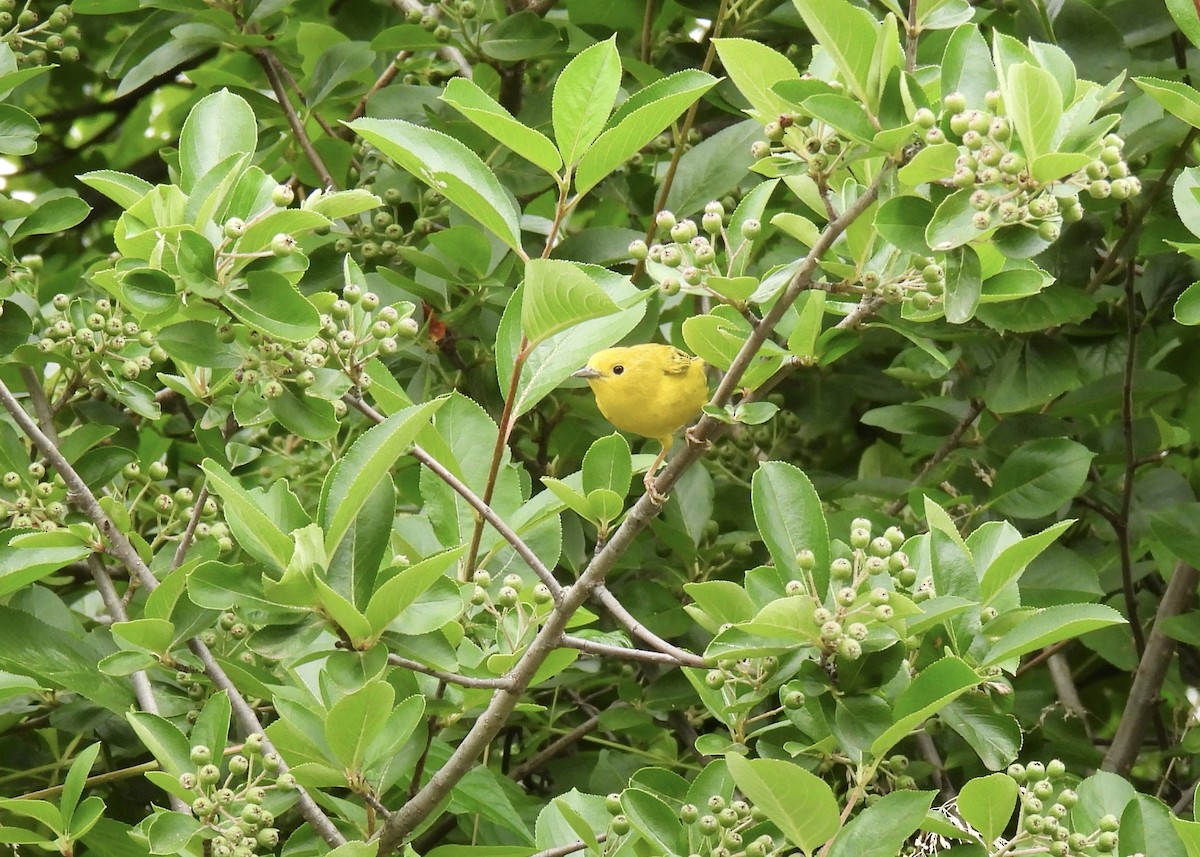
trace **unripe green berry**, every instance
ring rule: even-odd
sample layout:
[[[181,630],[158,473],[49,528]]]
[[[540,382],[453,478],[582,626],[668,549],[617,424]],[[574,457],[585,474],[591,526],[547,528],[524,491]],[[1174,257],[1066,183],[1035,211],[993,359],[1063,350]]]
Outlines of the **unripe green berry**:
[[[294,200],[294,192],[290,186],[286,185],[278,185],[272,190],[271,199],[273,204],[277,207],[284,208],[291,205]]]

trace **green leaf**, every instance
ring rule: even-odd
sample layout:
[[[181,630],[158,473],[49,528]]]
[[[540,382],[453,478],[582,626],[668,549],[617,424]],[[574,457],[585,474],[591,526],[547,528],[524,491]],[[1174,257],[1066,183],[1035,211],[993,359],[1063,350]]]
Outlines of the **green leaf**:
[[[1062,113],[1063,97],[1055,78],[1047,71],[1026,63],[1019,63],[1008,68],[1007,75],[1008,88],[1005,94],[1005,105],[1017,135],[1025,151],[1025,157],[1031,162],[1052,149],[1053,141]]]
[[[1004,832],[1016,806],[1018,787],[1015,781],[1005,773],[997,773],[984,777],[976,777],[964,784],[958,795],[958,810],[964,821],[979,830],[985,843],[992,843]]]
[[[831,93],[815,95],[804,100],[802,107],[804,111],[819,121],[831,127],[850,140],[868,146],[876,133],[875,127],[859,102],[847,96]]]
[[[807,27],[824,51],[828,52],[841,73],[848,88],[871,110],[878,105],[877,99],[873,99],[870,85],[872,66],[880,25],[870,13],[843,0],[792,0]]]
[[[231,704],[227,690],[221,690],[211,696],[205,702],[189,735],[189,740],[192,746],[200,745],[210,748],[215,759],[223,754],[227,743],[231,716]]]
[[[294,546],[291,538],[281,531],[250,494],[228,472],[212,459],[206,459],[200,464],[208,479],[208,488],[221,498],[225,507],[225,515],[233,537],[242,548],[255,558],[280,572],[287,568]]]
[[[554,87],[552,99],[552,123],[556,142],[564,164],[574,166],[589,149],[606,124],[616,98],[622,74],[621,60],[613,37],[583,50],[563,69]]]
[[[929,247],[937,251],[947,251],[971,242],[984,239],[994,231],[999,222],[995,206],[989,213],[989,225],[984,229],[979,229],[974,222],[976,212],[970,201],[974,191],[970,188],[963,188],[949,195],[938,206],[926,228],[925,237]]]
[[[151,855],[171,855],[183,852],[190,841],[202,828],[201,821],[184,813],[163,811],[151,817],[145,829],[145,834]]]
[[[1122,853],[1129,854],[1139,853],[1152,854],[1156,857],[1188,857],[1188,851],[1172,823],[1173,817],[1166,804],[1151,796],[1139,794],[1128,803],[1120,817],[1120,848]]]
[[[551,23],[532,11],[523,10],[502,16],[485,31],[480,40],[480,49],[490,58],[504,62],[517,62],[545,55],[559,46],[560,38],[558,29]]]
[[[808,477],[800,469],[781,461],[766,461],[761,464],[752,477],[751,497],[754,519],[777,567],[787,579],[804,579],[806,573],[800,567],[797,560],[797,552],[803,549],[812,550],[816,561],[811,573],[816,580],[818,592],[823,592],[827,583],[830,560],[828,529],[819,498]]]
[[[427,558],[401,571],[382,584],[372,596],[365,611],[365,615],[373,634],[379,634],[398,616],[411,605],[436,582],[465,551],[466,546],[461,545]]]
[[[364,751],[385,725],[392,710],[395,692],[391,685],[381,679],[369,683],[358,690],[341,698],[330,710],[325,720],[324,737],[339,764],[348,772],[363,771]]]
[[[880,236],[902,250],[915,254],[928,256],[931,251],[925,239],[925,228],[934,216],[934,206],[930,201],[918,196],[903,195],[893,197],[880,205],[875,214],[875,227]],[[925,152],[930,151],[937,147],[930,147],[918,153],[918,157]],[[957,147],[953,147],[957,158]],[[900,171],[911,166],[912,162]]]
[[[918,726],[958,696],[979,684],[982,680],[967,663],[955,657],[945,657],[922,670],[897,699],[893,711],[894,723],[872,743],[870,750],[872,757],[880,758]]]
[[[453,78],[447,84],[440,98],[454,107],[474,124],[519,155],[550,174],[556,174],[563,164],[556,146],[545,135],[523,124],[472,81],[465,78]]]
[[[811,854],[837,832],[840,824],[838,804],[829,786],[822,780],[797,765],[782,760],[768,759],[747,760],[734,752],[724,756],[730,773],[738,787],[754,805],[765,811],[771,820],[789,840],[807,854]]]
[[[620,795],[621,806],[635,831],[659,854],[682,854],[686,849],[686,839],[684,829],[676,811],[650,792],[636,788],[627,788]]]
[[[1012,583],[1016,582],[1029,564],[1074,523],[1074,519],[1068,519],[1057,523],[1035,535],[1024,538],[1015,544],[1006,548],[990,563],[980,579],[981,609],[989,606],[996,596]]]
[[[921,825],[936,793],[932,791],[896,791],[885,795],[874,804],[866,808],[836,835],[827,853],[827,857],[891,857],[901,852],[906,841]]]
[[[142,618],[112,624],[113,635],[128,647],[152,653],[166,653],[174,642],[175,630],[173,624],[165,619],[149,618]]]
[[[961,696],[949,704],[939,712],[939,719],[963,738],[989,770],[1002,770],[1016,759],[1021,747],[1023,735],[1021,726],[1013,715],[997,712],[993,703],[987,697]]]
[[[620,308],[595,282],[574,263],[551,259],[534,259],[527,264],[521,309],[521,327],[532,348],[553,336],[583,322],[617,313]]]
[[[1119,612],[1108,606],[1099,604],[1066,604],[1047,608],[1028,618],[995,642],[982,662],[982,666],[986,667],[1019,657],[1034,650],[1111,625],[1122,624],[1126,621]]]
[[[1134,82],[1160,105],[1169,112],[1191,126],[1200,128],[1200,94],[1192,87],[1179,82],[1147,77],[1134,78]],[[1187,13],[1193,24],[1193,29],[1200,33],[1200,17],[1191,5],[1187,5]]]
[[[982,290],[981,268],[978,254],[971,246],[964,246],[947,253],[944,261],[945,281],[945,310],[946,320],[953,324],[961,324],[967,322],[974,316]]]
[[[1200,283],[1193,283],[1187,287],[1177,299],[1174,305],[1174,319],[1182,325],[1191,326],[1200,325]]]
[[[606,489],[613,492],[623,499],[628,492],[633,474],[631,452],[628,442],[620,433],[613,433],[592,443],[584,457],[582,472],[582,483],[584,492],[589,493],[598,489]]]
[[[288,279],[278,272],[267,270],[249,271],[246,276],[247,288],[232,290],[226,293],[223,303],[237,318],[251,328],[274,338],[290,342],[308,341],[315,336],[320,327],[319,313]]]
[[[83,559],[92,553],[91,548],[76,536],[68,533],[54,532],[50,533],[29,533],[15,537],[7,544],[0,546],[0,596],[7,596],[55,572],[69,564]]]
[[[718,38],[713,41],[722,65],[734,84],[751,105],[751,115],[762,123],[776,119],[782,114],[790,113],[795,107],[789,100],[776,93],[773,88],[779,81],[800,80],[800,75],[793,63],[782,54],[758,41],[741,38]]]
[[[63,785],[63,790],[59,800],[59,809],[61,814],[63,830],[72,831],[72,820],[89,773],[102,746],[97,742],[80,751],[72,763]]]
[[[140,315],[156,315],[169,313],[179,305],[174,281],[166,272],[151,268],[137,268],[125,272],[121,278],[121,282],[125,303]]]
[[[91,206],[78,197],[70,196],[62,196],[39,204],[35,211],[23,220],[12,234],[12,241],[17,241],[22,238],[34,235],[52,234],[74,227],[83,221],[91,211]]]
[[[76,176],[82,183],[102,193],[124,209],[128,209],[152,190],[152,185],[139,177],[125,173],[111,170],[96,170]]]
[[[612,125],[599,136],[580,160],[576,171],[575,184],[576,193],[582,196],[621,165],[672,122],[694,102],[715,85],[717,80],[704,72],[688,70],[679,72],[654,83],[637,93],[622,105],[614,116]],[[629,103],[637,100],[647,102],[629,111]]]
[[[737,187],[754,161],[750,151],[751,144],[762,137],[762,127],[757,121],[749,120],[723,129],[702,141],[682,156],[667,198],[666,208],[675,213],[677,217],[686,217],[702,209],[707,202],[719,198]]]
[[[307,104],[311,110],[322,102],[342,83],[353,79],[362,72],[369,70],[375,58],[375,53],[366,42],[356,41],[347,41],[332,44],[318,56],[310,76]]]
[[[6,155],[23,156],[32,154],[37,148],[37,139],[40,133],[40,125],[34,117],[25,111],[10,104],[0,104],[0,154]]]
[[[457,140],[441,132],[400,120],[362,118],[349,123],[349,127],[415,177],[439,192],[520,254],[520,213],[512,198],[493,172],[473,151]]]
[[[382,206],[382,201],[379,197],[363,188],[353,188],[348,190],[327,192],[321,189],[314,190],[304,201],[301,210],[316,213],[330,221],[349,217]]]
[[[411,406],[389,417],[360,436],[329,473],[322,488],[318,517],[325,531],[325,553],[332,557],[351,524],[378,483],[389,477],[391,469],[397,460],[409,451],[409,446],[447,399],[439,398],[423,404]]]
[[[232,154],[239,153],[253,154],[257,145],[257,125],[253,110],[245,100],[223,88],[203,98],[193,107],[183,125],[179,138],[180,185],[185,193],[190,193],[198,181],[213,167]]]
[[[190,761],[190,744],[180,730],[169,721],[155,714],[141,711],[132,711],[125,715],[142,743],[160,763],[163,769],[174,777],[178,777],[182,773],[195,771],[195,764]]]
[[[309,395],[297,395],[290,386],[285,386],[282,393],[278,397],[267,400],[268,409],[273,417],[286,429],[293,434],[306,440],[317,442],[328,440],[336,435],[340,427],[333,404],[329,401]]]
[[[12,798],[0,800],[0,808],[22,816],[35,819],[51,829],[55,834],[62,834],[65,830],[59,809],[53,804],[46,801],[30,799]]]
[[[1166,6],[1171,16],[1182,33],[1194,46],[1200,47],[1200,13],[1198,13],[1192,0],[1166,0]]]
[[[1075,496],[1085,483],[1090,465],[1095,453],[1077,442],[1064,438],[1045,438],[1024,443],[1004,460],[994,478],[988,505],[1001,515],[1023,519],[1043,517],[1052,514]]]

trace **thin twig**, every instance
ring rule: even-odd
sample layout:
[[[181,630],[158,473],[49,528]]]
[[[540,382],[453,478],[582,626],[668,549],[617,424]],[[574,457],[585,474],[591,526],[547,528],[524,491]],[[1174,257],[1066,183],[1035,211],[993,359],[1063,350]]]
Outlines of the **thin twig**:
[[[88,565],[100,596],[113,622],[126,622],[128,617],[121,599],[104,567],[103,563],[95,553],[88,557]],[[147,713],[158,714],[159,710],[149,678],[144,670],[137,670],[129,676],[140,709]],[[187,813],[191,810],[185,802],[174,794],[167,795],[173,811]]]
[[[645,0],[645,5],[641,36],[640,53],[641,63],[650,64],[653,39],[653,25],[656,7],[655,0]]]
[[[509,681],[505,678],[488,678],[465,676],[428,667],[421,663],[395,654],[389,653],[387,660],[389,664],[437,678],[444,682],[470,688],[485,688],[492,689],[508,687]]]
[[[963,436],[983,411],[984,407],[982,400],[971,400],[970,405],[967,412],[923,467],[916,477],[912,481],[912,485],[918,485],[954,450],[959,446]],[[885,514],[893,517],[899,513],[908,502],[907,498],[902,497],[896,499],[886,507]]]
[[[68,461],[25,411],[4,382],[0,379],[0,403],[67,484],[69,501],[84,512],[108,542],[108,553],[124,564],[133,579],[149,592],[158,586],[158,581],[126,536],[101,507],[95,495]],[[216,687],[229,691],[230,701],[239,722],[247,733],[262,732],[263,728],[255,713],[204,644],[198,638],[192,638],[187,645],[202,661],[206,673]],[[346,841],[330,820],[304,790],[300,788],[298,801],[302,814],[324,840],[334,848]],[[270,740],[264,738],[264,748],[273,751]],[[288,768],[281,760],[280,772]]]
[[[280,106],[297,142],[321,181],[324,189],[333,190],[337,187],[332,175],[315,149],[299,117],[289,99],[283,83],[281,71],[278,61],[273,54],[265,50],[256,50],[253,54],[264,70]]]
[[[411,451],[412,456],[432,471],[467,502],[483,520],[490,524],[538,576],[551,592],[557,604],[564,589],[554,577],[552,572],[536,555],[524,540],[471,489],[426,451],[415,444]],[[383,421],[384,417],[370,405],[358,397],[344,396],[346,402],[376,423]]]
[[[605,643],[575,636],[564,634],[560,641],[562,646],[597,656],[677,666],[692,665],[690,661],[684,662],[670,653],[659,651],[653,651]]]
[[[590,848],[590,844],[582,841],[577,841],[566,845],[559,846],[534,853],[531,857],[565,857],[576,852]],[[605,842],[607,833],[601,833],[596,835],[596,842],[601,843]]]
[[[192,541],[209,495],[207,484],[203,484],[196,496],[192,514],[189,519],[184,531],[181,536],[172,559],[172,570],[177,569],[182,565]]]
[[[1133,565],[1130,527],[1137,462],[1133,429],[1133,377],[1136,366],[1137,321],[1136,312],[1135,267],[1131,265],[1127,268],[1124,283],[1127,346],[1122,383],[1121,416],[1123,447],[1123,478],[1118,517],[1115,526],[1119,549],[1124,603],[1137,658],[1141,660],[1145,653],[1146,643],[1138,612],[1135,584],[1133,577]]]
[[[597,713],[557,739],[509,772],[508,777],[515,781],[521,781],[539,769],[551,760],[561,755],[596,729],[600,721],[601,713]],[[613,708],[624,707],[624,703],[615,703]]]
[[[593,597],[619,622],[633,635],[653,648],[670,656],[680,665],[706,669],[708,665],[705,659],[672,644],[655,634],[639,622],[603,584],[598,584],[593,593]]]
[[[1060,652],[1056,652],[1050,656],[1047,662],[1048,671],[1060,702],[1067,713],[1080,721],[1087,736],[1091,740],[1091,729],[1087,719],[1088,712],[1080,697],[1072,675],[1070,665],[1065,655]]]
[[[1171,186],[1170,178],[1183,163],[1185,157],[1192,144],[1200,133],[1200,129],[1192,127],[1173,153],[1157,182],[1147,194],[1142,204],[1127,221],[1123,230],[1106,257],[1091,278],[1085,290],[1090,293],[1106,281],[1116,269],[1127,247],[1133,239],[1146,216],[1155,206],[1162,193]]]
[[[59,440],[54,424],[54,414],[46,397],[42,381],[31,366],[24,364],[19,367],[19,373],[26,386],[28,395],[38,421],[38,425],[51,441],[57,444]]]

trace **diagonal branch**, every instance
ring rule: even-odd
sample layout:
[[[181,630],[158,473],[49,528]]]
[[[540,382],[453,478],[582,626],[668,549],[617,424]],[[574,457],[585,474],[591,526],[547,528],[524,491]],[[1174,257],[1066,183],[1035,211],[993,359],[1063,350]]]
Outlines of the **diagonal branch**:
[[[1145,729],[1151,723],[1159,701],[1159,695],[1177,643],[1163,629],[1164,621],[1187,610],[1195,599],[1200,572],[1188,565],[1181,563],[1176,567],[1159,605],[1145,649],[1134,674],[1127,701],[1115,734],[1101,765],[1102,770],[1127,776],[1137,758]]]
[[[437,809],[505,725],[540,666],[557,647],[572,616],[591,597],[636,538],[662,510],[648,492],[636,502],[608,543],[595,555],[573,585],[565,589],[561,600],[508,675],[512,687],[499,690],[445,763],[408,802],[392,814],[380,831],[379,855],[385,857],[400,848],[415,829]],[[811,287],[821,258],[846,228],[867,210],[877,197],[881,183],[890,170],[883,169],[861,197],[827,225],[774,305],[744,343],[711,401],[720,408],[730,401],[747,369],[782,317],[804,290]],[[691,432],[693,442],[670,463],[655,485],[660,494],[668,492],[686,469],[702,457],[710,440],[721,435],[726,428],[723,423],[705,415]]]
[[[134,548],[128,538],[104,511],[95,495],[55,445],[25,411],[5,383],[0,379],[0,403],[67,484],[69,501],[81,509],[100,531],[108,543],[108,553],[118,559],[148,593],[158,586],[158,580]],[[254,711],[203,643],[197,638],[192,638],[187,645],[202,661],[206,673],[215,686],[228,691],[232,707],[240,725],[247,733],[262,733],[263,727]],[[303,816],[332,848],[343,844],[345,839],[305,790],[300,789],[298,802]],[[264,737],[264,747],[273,752],[271,742]],[[280,772],[287,771],[287,765],[281,761]]]

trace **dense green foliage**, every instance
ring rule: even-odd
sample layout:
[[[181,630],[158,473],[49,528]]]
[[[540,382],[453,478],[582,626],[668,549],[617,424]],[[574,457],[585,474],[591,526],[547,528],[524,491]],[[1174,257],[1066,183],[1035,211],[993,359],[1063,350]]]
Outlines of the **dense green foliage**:
[[[1194,694],[1200,542],[1195,401],[1200,240],[1200,92],[1190,86],[1200,15],[1188,0],[652,0],[344,0],[78,0],[66,7],[0,0],[0,263],[0,842],[73,856],[437,853],[443,857],[870,855],[1200,855]],[[659,444],[612,432],[574,372],[601,348],[653,340],[679,345],[710,364],[713,397],[654,483],[665,504],[640,487]]]

